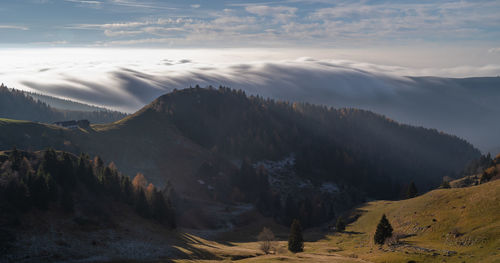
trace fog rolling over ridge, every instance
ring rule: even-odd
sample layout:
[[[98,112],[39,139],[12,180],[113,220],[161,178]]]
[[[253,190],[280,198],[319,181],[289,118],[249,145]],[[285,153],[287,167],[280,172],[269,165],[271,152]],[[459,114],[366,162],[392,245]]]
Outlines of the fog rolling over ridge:
[[[62,65],[50,65],[36,70],[29,76],[16,77],[14,73],[7,83],[10,87],[34,91],[49,95],[71,99],[95,105],[100,105],[118,110],[130,112],[137,110],[159,96],[174,89],[181,89],[191,86],[225,86],[246,91],[247,93],[271,98],[328,105],[338,108],[349,107],[371,110],[403,123],[433,128],[461,137],[469,141],[484,152],[499,150],[490,148],[499,146],[500,123],[494,121],[500,113],[500,77],[462,78],[424,77],[412,77],[400,76],[408,73],[418,75],[429,73],[433,70],[412,71],[405,68],[337,60],[321,60],[309,58],[241,63],[236,62],[210,63],[178,58],[170,59],[158,57],[145,65],[140,61],[109,65],[103,62],[84,61],[71,66],[69,70]],[[490,73],[498,70],[495,66],[483,68],[483,72]],[[438,73],[443,74],[442,68]]]

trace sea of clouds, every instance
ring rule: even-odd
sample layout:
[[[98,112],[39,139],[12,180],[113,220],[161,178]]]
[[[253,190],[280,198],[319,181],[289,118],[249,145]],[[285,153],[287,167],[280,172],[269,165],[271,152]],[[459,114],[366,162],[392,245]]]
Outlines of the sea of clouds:
[[[356,61],[347,59],[321,58],[321,51],[310,52],[271,50],[247,50],[237,49],[220,51],[197,49],[188,50],[136,49],[8,49],[0,50],[0,56],[3,61],[0,66],[0,81],[12,88],[27,90],[130,113],[139,109],[161,95],[173,90],[198,85],[204,87],[211,85],[216,87],[220,85],[243,90],[250,94],[279,99],[314,103],[340,107],[352,107],[372,110],[404,123],[434,128],[466,138],[485,151],[500,131],[500,125],[490,123],[492,118],[500,113],[500,107],[497,102],[500,98],[500,77],[485,78],[481,85],[464,83],[460,80],[441,77],[413,77],[430,75],[452,77],[475,76],[496,76],[500,70],[500,65],[444,67],[408,67]]]

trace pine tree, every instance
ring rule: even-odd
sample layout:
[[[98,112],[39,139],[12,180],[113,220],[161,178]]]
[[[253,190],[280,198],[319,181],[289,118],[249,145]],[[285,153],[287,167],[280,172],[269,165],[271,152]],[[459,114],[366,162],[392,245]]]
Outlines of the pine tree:
[[[384,243],[386,239],[387,238],[392,236],[393,229],[385,215],[384,213],[378,225],[374,236],[374,240],[376,244],[380,244],[380,245],[384,244]]]
[[[288,241],[288,248],[291,252],[295,253],[304,251],[303,250],[303,242],[302,229],[300,223],[297,219],[294,219],[292,224],[291,226],[291,230],[290,235]]]
[[[50,196],[49,187],[47,183],[47,177],[44,172],[40,169],[39,169],[36,176],[34,176],[33,182],[29,185],[30,195],[33,204],[40,209],[45,210],[48,208],[48,204],[50,199]]]
[[[418,192],[418,191],[415,184],[413,183],[415,182],[411,182],[408,188],[407,193],[407,198],[413,198],[417,196]]]
[[[135,209],[138,214],[146,218],[149,218],[150,216],[150,208],[148,203],[143,189],[142,188],[138,188],[138,190],[136,190],[135,199]]]
[[[74,204],[73,197],[70,191],[65,187],[64,187],[62,192],[61,201],[60,199],[62,210],[68,213],[72,213],[74,210]]]
[[[336,224],[336,231],[338,232],[342,232],[344,231],[346,226],[344,221],[343,221],[342,217],[339,216],[337,219]]]

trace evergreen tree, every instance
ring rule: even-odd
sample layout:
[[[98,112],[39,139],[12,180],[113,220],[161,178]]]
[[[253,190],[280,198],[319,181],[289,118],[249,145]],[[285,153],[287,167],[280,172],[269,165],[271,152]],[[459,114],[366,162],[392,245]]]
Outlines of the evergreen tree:
[[[336,224],[336,231],[338,232],[342,232],[344,231],[346,227],[345,223],[342,218],[342,217],[339,216],[337,219]]]
[[[387,238],[392,236],[393,229],[385,215],[384,213],[378,225],[374,236],[374,240],[376,244],[380,244],[380,245],[384,244],[384,243],[386,239]]]
[[[135,209],[138,214],[146,218],[149,218],[150,214],[149,204],[148,203],[145,194],[144,190],[142,188],[138,188],[136,191],[135,200]]]
[[[27,210],[30,206],[29,201],[29,192],[28,188],[24,182],[16,179],[11,179],[8,183],[5,189],[5,194],[7,202],[12,205],[12,208],[16,210],[23,211]]]
[[[407,198],[413,198],[417,196],[418,195],[418,191],[414,182],[411,182],[408,188],[407,193]]]
[[[22,159],[22,155],[21,154],[17,149],[15,146],[10,153],[9,156],[9,160],[10,160],[12,164],[11,166],[13,170],[19,170],[21,163]]]
[[[67,188],[63,188],[62,194],[60,202],[61,202],[61,206],[64,212],[70,213],[74,211],[74,202],[73,197],[71,193]]]
[[[295,219],[294,219],[292,224],[291,226],[291,230],[290,235],[288,241],[288,248],[291,252],[295,253],[304,251],[303,250],[303,242],[302,229],[299,220]]]
[[[48,208],[48,204],[50,199],[50,196],[49,187],[47,183],[47,178],[44,172],[40,169],[39,169],[37,173],[29,187],[30,193],[30,197],[32,201],[33,205],[34,205],[40,209],[45,210]]]

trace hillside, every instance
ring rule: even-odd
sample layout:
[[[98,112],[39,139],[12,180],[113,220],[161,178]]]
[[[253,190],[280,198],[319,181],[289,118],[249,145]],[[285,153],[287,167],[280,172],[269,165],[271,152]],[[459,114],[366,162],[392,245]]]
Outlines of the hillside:
[[[208,254],[213,253],[218,257],[232,258],[237,257],[246,258],[238,262],[372,262],[380,263],[421,262],[482,262],[489,263],[498,262],[500,255],[500,239],[500,180],[468,188],[435,190],[413,199],[398,201],[376,201],[365,204],[352,214],[355,221],[349,224],[343,233],[333,233],[318,229],[312,229],[305,232],[304,252],[293,254],[286,250],[287,230],[263,221],[260,226],[242,229],[222,235],[214,241],[193,237],[193,242],[200,251]],[[386,214],[399,239],[392,239],[392,245],[375,245],[373,241],[374,232],[382,214]],[[275,252],[269,255],[257,254],[260,252],[255,237],[262,228],[262,224],[272,228],[277,237]],[[206,262],[199,258],[188,260],[177,260],[174,262]]]
[[[2,84],[0,87],[0,118],[4,118],[51,123],[58,121],[87,119],[92,123],[106,123],[118,120],[126,116],[126,114],[101,108],[86,107],[82,104],[72,103],[69,101],[64,101],[46,96],[41,96],[11,89],[8,88]],[[51,105],[53,102],[56,106],[67,105],[62,108],[58,108]]]
[[[175,216],[170,194],[171,189],[167,188],[160,190],[141,179],[140,174],[133,180],[119,172],[114,164],[105,165],[99,157],[90,160],[85,154],[78,157],[68,153],[49,150],[42,152],[30,152],[13,150],[6,152],[0,152],[0,231],[0,262],[47,262],[86,259],[111,258],[122,257],[126,258],[147,257],[143,254],[154,253],[155,257],[167,251],[153,252],[160,247],[165,247],[165,242],[174,237],[160,237],[152,232],[168,233],[170,229],[175,228]],[[142,247],[137,243],[147,242],[155,248]],[[145,241],[144,231],[149,232],[150,236]],[[126,251],[126,247],[132,247],[132,251]],[[109,245],[109,250],[103,249]]]
[[[210,200],[214,206],[208,209],[205,204],[192,204],[206,210],[218,209],[221,204],[232,205],[241,202],[254,204],[263,213],[285,224],[294,217],[302,218],[306,226],[319,224],[332,219],[337,214],[369,198],[397,198],[410,181],[414,181],[421,191],[439,185],[443,176],[460,171],[465,163],[479,156],[479,152],[464,140],[429,129],[403,125],[371,112],[352,109],[336,109],[313,105],[275,101],[246,96],[243,92],[222,88],[217,90],[194,88],[172,92],[159,98],[136,113],[112,124],[94,125],[89,129],[69,130],[36,124],[5,121],[1,123],[0,148],[9,149],[14,146],[36,150],[51,146],[76,153],[83,152],[102,156],[104,160],[112,161],[128,174],[144,173],[151,182],[161,186],[170,181],[181,196],[203,202]],[[215,227],[224,223],[211,223]]]
[[[36,100],[46,104],[53,108],[60,109],[58,110],[79,111],[89,112],[98,111],[109,111],[108,109],[101,107],[94,106],[77,102],[70,100],[62,99],[33,92],[23,91],[27,96],[31,97]]]
[[[434,130],[400,124],[372,112],[354,109],[337,109],[307,104],[282,102],[246,96],[243,92],[223,88],[216,90],[194,88],[171,93],[161,97],[145,108],[122,123],[126,125],[129,120],[151,118],[160,114],[165,117],[186,137],[206,148],[239,159],[249,158],[253,161],[268,160],[281,160],[293,152],[296,156],[296,170],[303,176],[318,180],[338,179],[373,185],[372,177],[383,180],[395,180],[404,183],[401,179],[420,181],[424,186],[434,182],[443,175],[463,166],[464,162],[478,156],[478,151],[465,141],[453,136],[446,135]],[[371,176],[362,173],[370,170]],[[331,177],[332,171],[336,174],[335,178]]]

